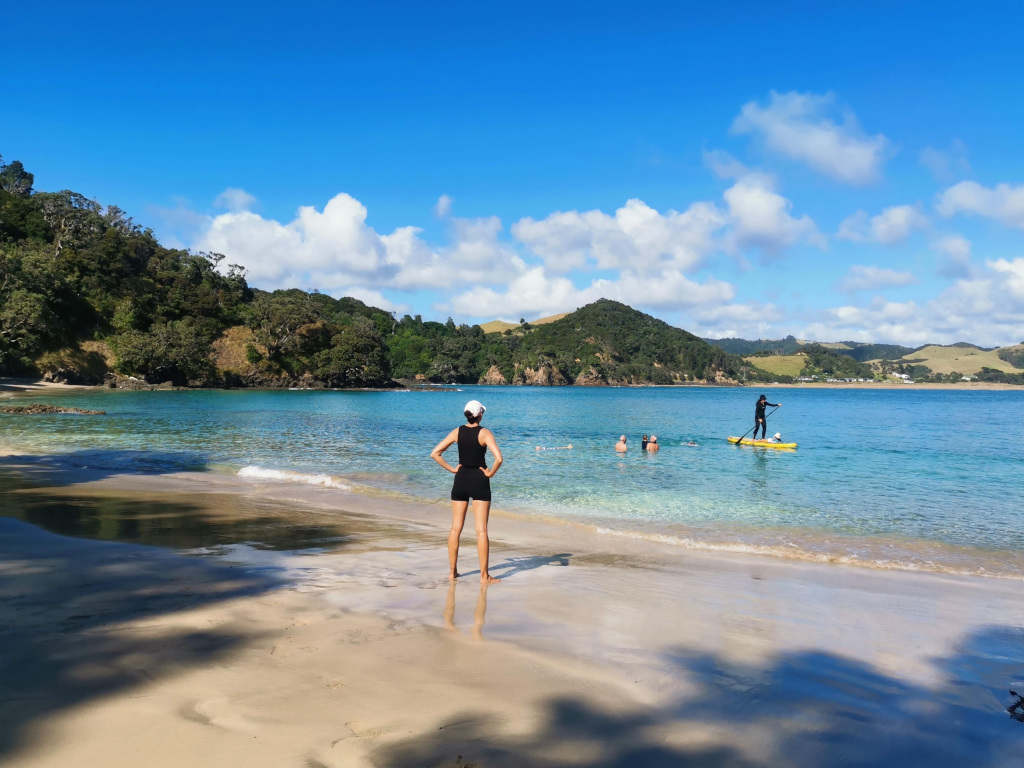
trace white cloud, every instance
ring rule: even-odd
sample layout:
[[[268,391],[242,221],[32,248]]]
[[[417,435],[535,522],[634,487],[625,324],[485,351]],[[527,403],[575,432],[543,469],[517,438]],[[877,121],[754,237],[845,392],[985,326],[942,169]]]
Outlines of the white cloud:
[[[909,345],[966,341],[989,346],[1007,345],[1019,342],[1024,321],[1024,258],[989,260],[969,278],[960,279],[933,299],[926,302],[892,302],[877,296],[865,307],[849,305],[820,311],[816,320],[800,331],[804,337],[827,340],[842,339],[899,343]]]
[[[840,292],[849,293],[877,290],[883,288],[904,286],[914,284],[918,282],[917,278],[910,272],[899,272],[894,270],[872,266],[855,265],[850,267],[846,276],[838,282],[836,287]]]
[[[437,200],[434,209],[435,215],[439,218],[445,218],[450,214],[453,200],[450,196],[443,194]]]
[[[732,285],[712,278],[703,283],[690,280],[678,272],[644,275],[625,270],[616,280],[599,279],[580,289],[567,277],[548,275],[542,266],[529,269],[511,281],[504,291],[479,285],[456,296],[444,308],[450,308],[460,314],[476,318],[539,316],[569,311],[601,298],[609,298],[641,308],[674,310],[729,301],[735,296],[735,290]]]
[[[1024,184],[1015,186],[1004,183],[998,185],[994,188],[987,188],[973,181],[963,181],[949,188],[939,195],[935,206],[940,214],[948,218],[959,213],[972,214],[995,219],[1010,227],[1024,229]]]
[[[913,231],[925,228],[930,224],[928,217],[923,214],[920,205],[900,205],[886,208],[879,214],[870,218],[866,211],[861,210],[842,220],[836,237],[856,242],[876,242],[888,245],[894,245],[904,242]]]
[[[393,270],[388,263],[386,248],[380,236],[365,223],[367,211],[361,203],[343,192],[331,199],[320,212],[310,205],[300,208],[295,219],[287,224],[247,211],[228,212],[215,217],[199,242],[199,248],[224,253],[228,260],[245,266],[254,282],[278,286],[294,285],[305,276],[315,275],[326,281],[321,287],[329,290],[353,283],[352,276],[374,281],[383,281]]]
[[[778,330],[781,323],[785,323],[786,313],[784,309],[773,304],[756,302],[720,303],[698,308],[690,313],[694,323],[688,330],[702,337],[721,338],[737,337],[750,339],[763,338],[775,338],[784,334]]]
[[[226,209],[233,212],[247,211],[252,209],[258,203],[257,198],[240,188],[227,188],[214,200],[214,207]]]
[[[725,224],[725,216],[711,203],[695,203],[683,212],[669,210],[662,214],[638,199],[631,199],[612,216],[599,210],[556,212],[539,221],[528,217],[517,221],[512,227],[514,237],[543,259],[547,267],[557,273],[587,266],[595,266],[600,269],[627,268],[640,273],[670,269],[689,271],[696,270],[714,247],[713,234]]]
[[[285,224],[248,211],[228,212],[209,219],[206,228],[193,244],[197,249],[225,253],[229,262],[244,265],[253,284],[268,288],[315,286],[331,293],[355,285],[369,289],[387,287],[407,290],[482,282],[501,282],[519,274],[526,267],[512,248],[500,242],[501,222],[495,216],[476,220],[450,218],[451,240],[446,247],[432,248],[420,238],[421,229],[404,226],[387,235],[381,235],[366,223],[367,210],[357,199],[343,193],[329,200],[321,212],[311,206],[301,207],[293,220]]]
[[[972,273],[971,258],[971,241],[958,234],[954,234],[941,238],[931,246],[943,256],[938,269],[939,274],[945,277],[960,279],[970,277]]]
[[[948,150],[938,150],[931,147],[927,147],[921,151],[919,158],[920,163],[929,169],[934,179],[941,183],[950,183],[958,176],[969,174],[973,171],[967,159],[967,147],[961,140],[955,139]]]
[[[835,111],[835,96],[831,92],[823,95],[792,92],[781,94],[772,90],[767,107],[754,101],[744,104],[730,131],[737,134],[758,134],[769,149],[791,159],[805,163],[816,170],[844,182],[860,185],[877,180],[890,144],[884,135],[866,136],[860,128],[854,114],[847,109],[842,111],[842,123],[836,123],[829,115]]]
[[[756,247],[771,255],[802,241],[824,248],[827,243],[807,214],[798,219],[789,214],[793,203],[776,192],[771,178],[763,174],[752,173],[741,178],[724,193],[732,229],[726,241],[733,247],[745,248]]]

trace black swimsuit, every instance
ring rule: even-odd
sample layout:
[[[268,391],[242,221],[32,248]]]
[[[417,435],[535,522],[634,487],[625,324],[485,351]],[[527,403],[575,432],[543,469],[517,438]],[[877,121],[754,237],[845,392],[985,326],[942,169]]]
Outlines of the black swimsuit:
[[[471,497],[475,501],[491,501],[491,492],[489,478],[481,471],[486,468],[485,456],[487,447],[479,444],[479,427],[460,426],[457,438],[460,468],[456,474],[451,494],[452,501],[469,501]]]

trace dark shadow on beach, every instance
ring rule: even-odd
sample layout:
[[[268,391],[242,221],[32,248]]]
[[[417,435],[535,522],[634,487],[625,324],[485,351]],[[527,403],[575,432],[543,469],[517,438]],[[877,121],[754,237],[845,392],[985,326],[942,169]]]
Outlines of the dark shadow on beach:
[[[140,618],[163,617],[208,604],[259,594],[278,585],[272,573],[252,574],[238,568],[145,547],[103,542],[88,542],[55,536],[13,519],[0,517],[0,558],[5,564],[0,587],[0,759],[28,743],[36,727],[49,715],[220,659],[251,639],[221,630],[195,630],[171,625],[128,631],[115,625]]]
[[[555,555],[545,556],[533,556],[513,557],[491,567],[492,573],[503,580],[524,572],[547,566],[569,566],[569,558],[573,557],[573,553],[560,553]]]
[[[433,731],[383,748],[372,755],[375,764],[389,768],[460,766],[567,768],[584,765],[596,768],[664,768],[680,766],[732,766],[736,767],[903,766],[1005,768],[1024,764],[1024,726],[1006,708],[1014,702],[1008,690],[1024,680],[1024,631],[1017,627],[992,626],[967,638],[951,657],[935,660],[936,686],[921,686],[844,657],[816,651],[783,653],[769,666],[747,666],[713,655],[690,655],[681,650],[671,658],[695,687],[692,695],[658,707],[608,712],[571,696],[549,700],[544,721],[527,735],[510,735],[509,724],[472,711],[453,718]]]
[[[22,476],[0,475],[0,718],[0,761],[30,739],[33,728],[52,714],[220,659],[254,639],[222,630],[203,631],[166,625],[139,631],[116,626],[133,620],[166,617],[205,605],[263,593],[282,585],[275,571],[199,557],[184,557],[169,550],[206,548],[242,543],[258,548],[297,551],[339,550],[357,537],[336,519],[320,526],[279,514],[277,503],[226,495],[215,499],[193,496],[86,495],[67,489],[36,487]]]
[[[23,454],[0,457],[0,470],[6,477],[15,477],[36,485],[51,487],[59,487],[88,480],[100,480],[119,475],[132,474],[156,475],[190,471],[199,472],[208,470],[208,457],[200,453],[153,450],[108,449],[87,449],[58,454]]]

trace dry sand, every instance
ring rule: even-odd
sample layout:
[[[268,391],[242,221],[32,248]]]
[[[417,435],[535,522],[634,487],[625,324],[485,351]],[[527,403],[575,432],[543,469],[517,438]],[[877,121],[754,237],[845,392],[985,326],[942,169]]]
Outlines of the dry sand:
[[[1024,682],[1024,605],[1019,582],[812,565],[753,557],[708,555],[596,535],[576,526],[540,526],[502,515],[492,521],[493,571],[505,581],[482,591],[476,580],[471,536],[463,549],[464,578],[452,589],[444,577],[447,506],[205,475],[95,478],[22,461],[26,475],[43,488],[0,491],[7,513],[83,536],[130,538],[162,547],[59,536],[19,520],[0,517],[0,763],[6,766],[616,766],[1020,765],[1024,764],[1024,724],[1008,717],[1009,689]],[[2,474],[16,473],[19,461],[7,459]]]

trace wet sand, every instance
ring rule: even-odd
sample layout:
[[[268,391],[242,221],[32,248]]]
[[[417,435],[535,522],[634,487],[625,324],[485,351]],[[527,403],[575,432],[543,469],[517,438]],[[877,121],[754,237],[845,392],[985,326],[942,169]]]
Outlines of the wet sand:
[[[0,517],[0,763],[12,766],[332,766],[1023,765],[1024,724],[1009,717],[1010,689],[1024,688],[1024,603],[1018,582],[799,563],[761,557],[690,552],[645,541],[600,537],[578,525],[540,525],[500,513],[492,519],[492,571],[504,581],[483,591],[477,583],[472,530],[465,533],[461,563],[466,576],[453,587],[445,579],[448,505],[205,474],[106,477],[29,458],[9,457],[1,463]]]

